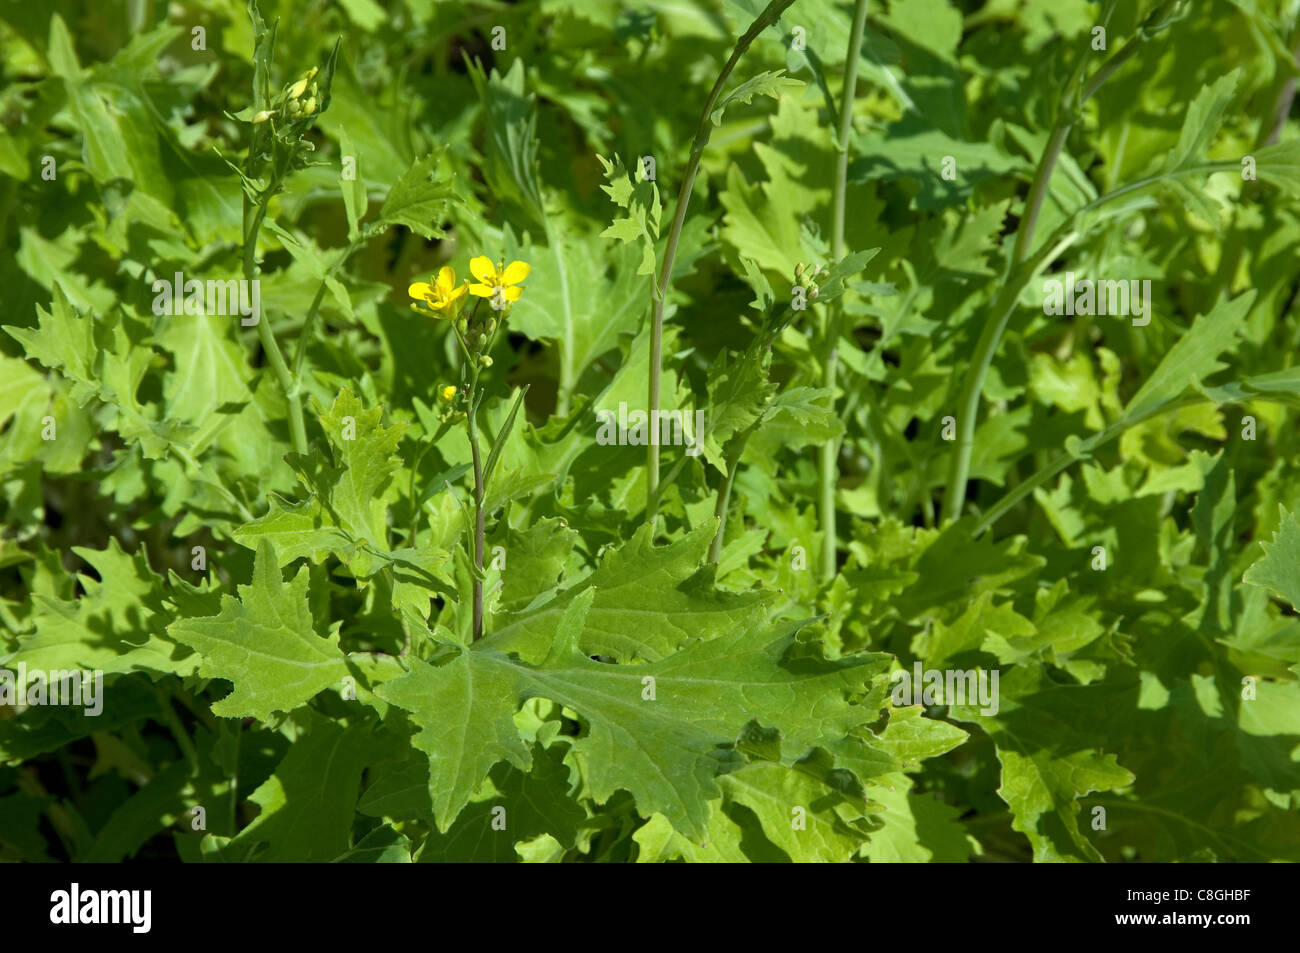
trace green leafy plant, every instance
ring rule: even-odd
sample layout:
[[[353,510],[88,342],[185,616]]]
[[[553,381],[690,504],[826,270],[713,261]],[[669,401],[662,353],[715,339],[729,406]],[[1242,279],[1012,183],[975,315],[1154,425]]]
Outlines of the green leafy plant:
[[[111,0],[0,9],[0,223],[5,316],[0,344],[0,859],[25,861],[348,862],[1232,862],[1300,859],[1300,456],[1296,241],[1300,184],[1295,4],[1288,1],[729,0],[701,4],[283,3],[142,5]]]

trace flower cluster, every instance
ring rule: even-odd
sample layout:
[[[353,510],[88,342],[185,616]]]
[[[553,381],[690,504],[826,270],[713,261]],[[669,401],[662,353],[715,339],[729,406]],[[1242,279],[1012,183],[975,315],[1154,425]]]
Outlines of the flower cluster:
[[[824,270],[820,264],[809,267],[800,262],[795,269],[795,284],[804,286],[808,289],[807,294],[809,299],[815,300],[818,296],[818,283],[829,276],[829,272]]]
[[[315,78],[318,72],[318,67],[313,67],[304,73],[300,79],[284,88],[276,99],[274,110],[264,110],[256,114],[252,121],[255,125],[276,118],[285,121],[307,119],[316,114],[320,105],[319,91]]]
[[[522,296],[521,284],[530,274],[530,266],[525,262],[516,260],[507,265],[501,260],[494,265],[487,256],[477,256],[470,261],[470,270],[476,281],[457,284],[455,270],[445,265],[427,282],[414,282],[407,287],[414,311],[434,318],[453,322],[457,338],[468,360],[479,368],[490,368],[494,362],[488,353],[505,314],[479,316],[478,301],[468,314],[463,313],[468,296],[489,300],[493,311],[503,313]],[[438,396],[444,407],[444,418],[453,413],[459,390],[455,385],[447,385],[439,389]]]

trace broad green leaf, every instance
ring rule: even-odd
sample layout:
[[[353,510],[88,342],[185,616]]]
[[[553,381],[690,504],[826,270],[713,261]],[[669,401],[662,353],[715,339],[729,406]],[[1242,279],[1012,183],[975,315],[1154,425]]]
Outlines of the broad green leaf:
[[[582,760],[592,797],[601,804],[622,788],[632,793],[642,814],[663,813],[679,831],[697,840],[706,833],[710,801],[720,794],[715,778],[745,763],[733,746],[748,721],[781,730],[784,750],[797,757],[818,744],[842,738],[850,728],[874,718],[884,691],[870,684],[884,666],[884,656],[861,655],[831,663],[802,649],[791,626],[775,635],[750,628],[693,644],[661,660],[638,666],[593,662],[577,647],[584,614],[592,609],[595,592],[588,588],[566,613],[559,640],[542,665],[535,666],[500,653],[483,642],[438,664],[419,663],[404,677],[379,687],[382,698],[410,711],[420,731],[413,741],[430,756],[430,791],[439,828],[446,832],[494,763],[505,760],[526,771],[531,761],[512,719],[526,698],[544,697],[577,711],[587,728],[574,742],[575,755]],[[871,687],[874,700],[854,705],[849,698]],[[453,727],[446,724],[447,711],[457,711]]]
[[[74,552],[94,569],[98,579],[84,574],[77,579],[84,595],[70,600],[42,594],[33,595],[35,635],[21,640],[12,662],[47,671],[81,669],[111,673],[146,671],[159,676],[165,674],[190,675],[199,661],[194,654],[165,636],[164,627],[171,617],[163,601],[162,579],[150,569],[143,548],[129,556],[114,537],[103,551],[74,546]]]
[[[214,410],[224,405],[244,403],[252,397],[248,385],[247,357],[230,335],[232,326],[238,322],[238,318],[213,315],[186,315],[159,317],[155,342],[174,356],[174,367],[167,377],[164,395],[169,416],[196,426],[202,424]]]
[[[210,617],[182,619],[169,625],[167,634],[201,654],[199,674],[206,678],[221,678],[231,682],[235,690],[212,706],[213,713],[225,718],[254,717],[268,722],[275,712],[291,712],[348,675],[348,664],[337,639],[318,636],[308,600],[309,568],[303,565],[290,583],[283,582],[272,542],[264,539],[258,545],[252,584],[238,586],[239,600],[223,594],[220,613]]]
[[[270,510],[261,517],[236,529],[232,537],[243,546],[256,550],[263,539],[272,543],[280,566],[284,566],[304,556],[319,564],[330,552],[347,562],[356,551],[356,540],[335,524],[332,516],[315,497],[295,503],[273,494],[270,498]]]
[[[305,734],[296,740],[271,775],[249,797],[261,809],[257,817],[218,852],[222,859],[235,861],[278,862],[329,862],[351,852],[351,832],[363,768],[391,754],[391,745],[385,736],[353,726],[338,725],[315,716]]]
[[[653,546],[650,526],[642,526],[626,544],[607,553],[596,570],[540,608],[500,614],[483,643],[499,652],[514,652],[526,659],[539,662],[550,649],[564,612],[587,592],[593,600],[581,634],[581,648],[589,654],[607,655],[621,661],[636,659],[661,660],[689,640],[713,638],[749,624],[766,600],[762,594],[733,595],[713,588],[710,570],[701,568],[715,528],[706,523],[670,546]]]
[[[412,861],[410,840],[390,825],[385,824],[375,828],[363,838],[352,848],[334,859],[333,863],[408,863]]]
[[[572,848],[586,813],[572,796],[569,770],[561,760],[562,753],[535,747],[531,769],[526,773],[503,762],[493,769],[478,798],[464,809],[448,831],[429,836],[419,856],[419,862],[514,862],[519,860],[515,845],[546,834],[562,847]]]

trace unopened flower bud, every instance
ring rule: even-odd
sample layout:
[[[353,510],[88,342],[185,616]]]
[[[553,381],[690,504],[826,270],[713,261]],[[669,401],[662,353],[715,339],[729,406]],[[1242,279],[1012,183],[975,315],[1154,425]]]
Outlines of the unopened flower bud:
[[[479,359],[479,363],[482,368],[489,368],[493,365],[493,361],[491,357],[487,355],[481,355]]]
[[[305,72],[301,78],[290,87],[289,94],[289,98],[295,100],[301,98],[307,90],[309,84],[318,71],[318,67],[313,67]],[[315,84],[311,84],[313,88],[311,92],[315,93]]]
[[[315,97],[311,97],[306,102],[302,109],[303,114],[309,116],[315,113],[317,104]]]

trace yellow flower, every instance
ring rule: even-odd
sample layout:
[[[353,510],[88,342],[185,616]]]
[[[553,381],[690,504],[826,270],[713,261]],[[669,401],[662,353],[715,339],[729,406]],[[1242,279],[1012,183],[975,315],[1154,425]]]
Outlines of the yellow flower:
[[[517,286],[526,279],[530,272],[530,266],[522,261],[514,261],[498,271],[487,256],[478,256],[470,261],[470,270],[478,282],[468,286],[469,293],[479,297],[492,298],[500,294],[504,302],[513,302],[518,300],[523,289]]]
[[[431,283],[419,282],[411,284],[408,289],[409,296],[416,301],[422,303],[434,312],[436,317],[453,319],[466,293],[466,284],[456,286],[455,270],[448,266],[443,266]]]
[[[447,385],[440,390],[439,394],[442,401],[446,403],[451,401],[456,396],[458,388],[454,385]]]

